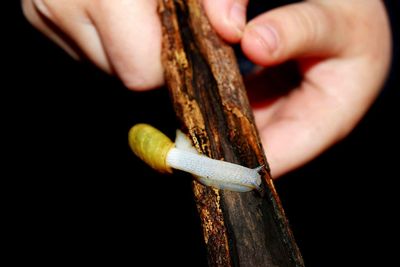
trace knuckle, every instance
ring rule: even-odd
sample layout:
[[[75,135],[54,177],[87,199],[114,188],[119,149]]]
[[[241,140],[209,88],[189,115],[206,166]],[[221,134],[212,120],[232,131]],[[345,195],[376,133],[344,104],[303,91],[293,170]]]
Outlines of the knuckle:
[[[327,15],[321,8],[317,6],[312,4],[307,4],[309,5],[304,5],[298,8],[293,9],[291,14],[294,20],[294,22],[298,29],[299,33],[300,40],[305,43],[316,43],[322,35],[323,31],[325,28]]]

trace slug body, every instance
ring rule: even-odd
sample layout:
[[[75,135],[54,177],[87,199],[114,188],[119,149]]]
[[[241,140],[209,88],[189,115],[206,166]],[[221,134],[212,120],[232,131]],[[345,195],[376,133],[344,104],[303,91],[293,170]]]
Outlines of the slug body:
[[[259,188],[261,184],[261,177],[258,172],[262,167],[252,169],[236,164],[219,160],[212,159],[199,153],[192,145],[191,141],[181,131],[177,130],[176,140],[174,145],[171,140],[158,130],[149,125],[143,124],[137,124],[129,131],[129,144],[136,155],[156,170],[163,172],[171,172],[171,168],[180,170],[191,173],[203,184],[221,189],[225,189],[233,191],[244,192]]]

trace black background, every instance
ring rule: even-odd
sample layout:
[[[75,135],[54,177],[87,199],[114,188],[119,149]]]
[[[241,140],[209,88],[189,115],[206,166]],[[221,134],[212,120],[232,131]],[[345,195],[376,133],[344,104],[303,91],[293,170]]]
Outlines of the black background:
[[[87,63],[77,63],[30,26],[23,18],[17,0],[10,8],[14,18],[3,27],[11,31],[3,34],[3,44],[10,46],[3,50],[7,72],[2,71],[4,81],[2,90],[3,130],[3,144],[5,155],[3,180],[12,183],[4,186],[4,218],[10,225],[5,230],[11,237],[7,244],[15,263],[22,261],[45,264],[78,263],[90,264],[107,263],[111,265],[160,265],[207,266],[199,222],[192,197],[190,179],[185,176],[170,177],[158,175],[133,156],[127,145],[127,133],[130,127],[138,122],[150,123],[172,136],[177,126],[167,93],[164,89],[143,93],[136,93],[125,89],[117,79],[106,75]],[[398,26],[394,28],[394,52],[391,72],[381,95],[356,129],[343,141],[309,164],[277,181],[276,186],[307,266],[334,266],[370,264],[384,266],[394,259],[398,249],[388,243],[398,239],[398,222],[395,216],[398,210],[397,181],[399,177],[399,111],[400,95],[398,75]],[[388,2],[393,26],[398,25],[399,1]]]

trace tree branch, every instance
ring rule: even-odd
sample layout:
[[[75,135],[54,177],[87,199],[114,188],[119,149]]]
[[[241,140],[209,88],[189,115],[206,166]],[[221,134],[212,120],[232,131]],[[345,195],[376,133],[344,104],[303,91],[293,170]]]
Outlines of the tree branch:
[[[214,189],[193,181],[194,195],[202,223],[204,238],[208,252],[208,259],[210,266],[304,266],[302,258],[295,242],[269,173],[269,168],[265,157],[241,76],[239,72],[233,50],[219,38],[210,25],[198,0],[159,0],[159,10],[163,31],[163,49],[162,56],[166,78],[175,112],[184,132],[190,136],[198,151],[213,158],[220,159],[252,168],[262,165],[267,167],[262,173],[263,181],[263,193],[255,192],[241,193]]]

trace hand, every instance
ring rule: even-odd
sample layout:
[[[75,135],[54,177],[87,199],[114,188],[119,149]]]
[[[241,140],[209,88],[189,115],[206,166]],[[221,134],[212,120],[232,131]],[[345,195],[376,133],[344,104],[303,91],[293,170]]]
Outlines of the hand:
[[[309,161],[331,145],[348,134],[366,111],[377,95],[386,74],[390,57],[390,37],[387,17],[382,3],[378,0],[362,1],[310,1],[283,7],[266,13],[256,18],[246,25],[244,17],[247,0],[203,0],[207,12],[212,24],[222,37],[231,42],[241,42],[243,50],[248,57],[256,63],[266,67],[278,64],[293,58],[297,59],[302,69],[303,81],[298,88],[266,105],[254,108],[256,119],[267,153],[274,177],[279,176]],[[66,50],[73,58],[87,57],[106,72],[118,75],[127,87],[136,90],[144,90],[159,86],[164,82],[160,58],[161,42],[161,27],[156,11],[156,0],[123,0],[117,1],[73,0],[23,0],[24,13],[31,23]]]
[[[302,78],[300,86],[279,97],[254,108],[255,116],[271,167],[272,173],[275,178],[304,164],[347,135],[355,126],[368,109],[379,92],[387,72],[391,53],[389,24],[383,3],[377,0],[363,1],[351,1],[343,0],[331,1],[315,0],[284,6],[260,15],[246,25],[245,18],[247,0],[204,0],[204,6],[211,22],[218,33],[229,42],[240,42],[243,52],[254,62],[265,67],[276,65],[291,59],[296,59],[300,67]],[[264,90],[268,90],[269,84],[264,84]]]
[[[118,75],[128,88],[136,90],[143,90],[153,88],[163,84],[163,72],[160,59],[161,47],[161,26],[157,12],[157,0],[121,0],[117,1],[85,0],[22,0],[24,14],[32,24],[60,46],[76,59],[86,57],[106,72]]]

